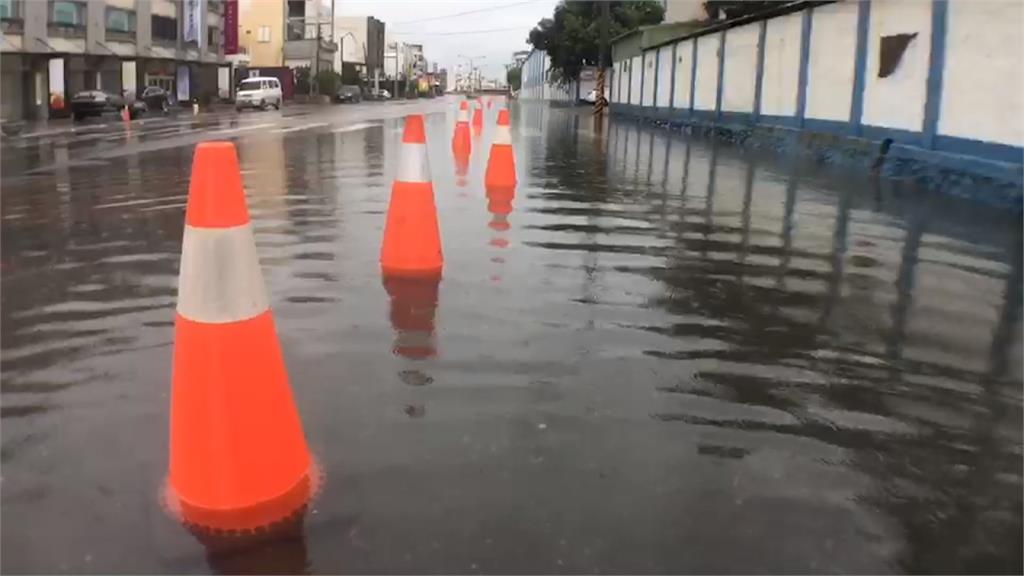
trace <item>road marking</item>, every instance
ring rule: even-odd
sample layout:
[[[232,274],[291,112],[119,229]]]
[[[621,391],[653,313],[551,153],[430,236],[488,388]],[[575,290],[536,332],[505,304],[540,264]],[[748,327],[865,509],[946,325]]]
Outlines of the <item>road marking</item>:
[[[313,123],[287,128],[278,129],[271,132],[275,133],[287,133],[315,128],[322,127],[328,125],[325,123]]]
[[[175,196],[137,200],[114,203],[98,205],[93,207],[93,209],[100,209],[120,207],[155,203],[170,200],[175,200],[186,199],[188,195]]]
[[[142,209],[141,208],[140,212],[144,212],[164,210],[171,209],[178,209],[186,207],[188,203],[177,203],[168,205],[151,207]]]
[[[336,134],[356,131],[379,126],[383,124],[375,123],[360,123],[349,126],[345,126],[331,131]]]
[[[221,135],[244,131],[271,127],[276,126],[276,123],[261,123],[261,124],[217,130],[209,133],[211,135]]]

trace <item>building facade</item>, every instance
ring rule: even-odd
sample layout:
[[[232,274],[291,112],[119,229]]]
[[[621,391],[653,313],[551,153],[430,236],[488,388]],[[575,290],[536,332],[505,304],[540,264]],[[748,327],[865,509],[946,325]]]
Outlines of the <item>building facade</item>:
[[[340,47],[335,57],[335,68],[341,71],[342,63],[355,65],[362,80],[371,82],[376,78],[382,80],[387,77],[385,66],[385,23],[373,17],[355,16],[351,17],[335,17],[334,36]]]
[[[333,16],[333,3],[329,0],[239,0],[239,56],[232,59],[240,66],[251,68],[264,68],[285,67],[292,68],[309,67],[313,72],[333,69],[337,47],[334,41]]]
[[[5,121],[28,119],[36,120],[69,115],[69,100],[78,90],[97,89],[135,97],[147,86],[156,85],[166,88],[177,101],[210,100],[218,96],[218,68],[224,64],[222,16],[225,2],[220,0],[0,0],[0,26],[3,32],[0,47],[0,116]]]

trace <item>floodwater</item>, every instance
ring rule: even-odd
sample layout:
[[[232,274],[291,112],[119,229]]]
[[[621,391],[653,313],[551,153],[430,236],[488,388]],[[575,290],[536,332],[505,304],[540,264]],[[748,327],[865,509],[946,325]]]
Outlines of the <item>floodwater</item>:
[[[467,175],[457,175],[450,150],[455,101],[379,105],[162,121],[125,131],[115,124],[4,140],[2,212],[2,569],[5,573],[436,572],[1020,572],[1022,531],[1021,217],[836,168],[825,169],[616,119],[595,130],[588,111],[516,104],[512,118],[520,184],[513,195],[489,193],[482,185],[490,128],[477,138]],[[187,177],[195,141],[221,137],[237,141],[261,262],[307,440],[324,472],[324,487],[294,531],[269,543],[225,552],[200,542],[165,513],[157,496],[166,473],[172,326]],[[384,286],[377,258],[405,112],[427,111],[427,138],[446,260],[440,285]]]

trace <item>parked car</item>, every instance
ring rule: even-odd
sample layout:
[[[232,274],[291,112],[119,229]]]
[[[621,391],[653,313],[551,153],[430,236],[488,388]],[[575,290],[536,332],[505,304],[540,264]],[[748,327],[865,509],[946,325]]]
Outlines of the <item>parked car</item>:
[[[362,95],[361,88],[356,85],[343,85],[339,87],[334,99],[337,102],[346,103],[344,102],[359,103],[362,99]]]
[[[171,104],[170,94],[163,88],[155,85],[145,88],[140,98],[146,105],[148,109],[154,111],[159,110],[165,113],[169,111]]]
[[[242,80],[238,87],[235,103],[236,111],[240,111],[244,108],[249,107],[259,109],[266,109],[272,106],[276,109],[280,109],[283,98],[283,94],[280,82],[276,77],[253,77]]]
[[[70,107],[73,119],[78,122],[89,116],[101,116],[105,114],[119,115],[127,102],[124,97],[100,90],[85,90],[75,94],[71,100]],[[129,116],[133,119],[148,111],[145,102],[138,99],[129,103]]]
[[[589,91],[586,95],[581,98],[581,101],[586,103],[591,104],[595,103],[597,99],[597,93],[595,89]]]

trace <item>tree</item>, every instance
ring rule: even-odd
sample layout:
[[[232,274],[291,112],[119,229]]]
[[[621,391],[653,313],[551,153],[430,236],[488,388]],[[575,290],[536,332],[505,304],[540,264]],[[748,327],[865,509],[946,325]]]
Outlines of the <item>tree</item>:
[[[508,68],[506,75],[506,80],[512,91],[513,90],[519,90],[521,86],[521,67],[517,66]]]
[[[550,81],[563,84],[577,77],[582,67],[599,65],[600,60],[600,1],[563,1],[556,7],[552,18],[544,18],[530,31],[528,41],[534,48],[546,51],[550,61]],[[664,9],[661,2],[654,0],[610,1],[609,37],[613,38],[621,34],[635,30],[640,26],[658,24],[664,18]],[[605,54],[604,62],[610,60],[610,51]]]

